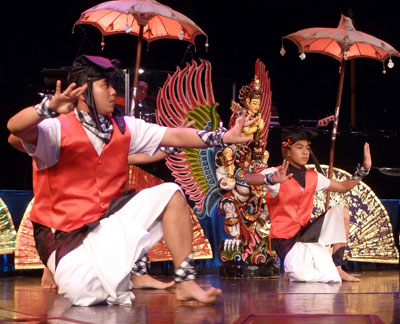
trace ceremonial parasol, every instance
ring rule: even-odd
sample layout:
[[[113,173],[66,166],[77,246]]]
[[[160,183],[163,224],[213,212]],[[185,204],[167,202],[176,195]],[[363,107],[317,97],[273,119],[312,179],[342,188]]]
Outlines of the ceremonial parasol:
[[[89,24],[94,26],[100,30],[103,36],[102,47],[104,47],[104,36],[123,33],[131,34],[138,36],[133,88],[136,89],[138,80],[138,73],[141,59],[142,41],[143,39],[149,42],[160,39],[178,39],[194,43],[196,36],[201,35],[207,36],[202,29],[186,16],[154,0],[121,0],[117,1],[110,1],[102,3],[91,8],[82,13],[78,21],[75,22],[74,26],[81,24]],[[206,47],[209,45],[206,41]]]
[[[400,53],[389,44],[371,35],[356,30],[353,25],[351,18],[341,15],[341,19],[337,28],[311,28],[303,29],[285,36],[281,39],[288,39],[294,42],[298,47],[300,54],[300,59],[304,60],[306,56],[305,53],[318,53],[328,55],[334,58],[340,62],[340,74],[334,118],[333,128],[331,136],[331,143],[328,175],[328,179],[332,178],[335,145],[341,101],[345,70],[345,64],[347,60],[358,58],[369,58],[381,61],[383,64],[383,72],[386,73],[385,66],[385,61],[390,69],[395,65],[392,60],[392,56],[400,57]],[[284,56],[285,52],[282,42],[281,54]],[[329,194],[327,197],[327,207],[329,203]]]

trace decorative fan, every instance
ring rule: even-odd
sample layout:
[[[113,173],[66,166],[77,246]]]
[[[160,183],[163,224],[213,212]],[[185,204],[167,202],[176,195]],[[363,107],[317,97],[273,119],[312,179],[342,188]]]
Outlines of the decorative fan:
[[[40,269],[44,268],[36,249],[35,242],[33,236],[33,228],[32,223],[30,220],[30,212],[34,201],[34,197],[27,207],[25,211],[18,230],[16,238],[16,244],[14,264],[15,264],[15,269]]]
[[[14,252],[15,248],[15,239],[16,233],[13,221],[10,213],[4,201],[0,197],[0,250],[0,254],[9,254]]]
[[[385,263],[399,263],[399,253],[395,244],[389,216],[384,206],[369,186],[361,182],[348,193],[330,193],[330,207],[340,204],[348,206],[350,213],[350,222],[349,241],[345,253],[345,258],[351,261],[355,261]],[[325,209],[325,193],[319,191],[315,197],[314,202],[313,219],[321,214]],[[352,177],[348,172],[334,167],[333,176],[332,180],[341,181]],[[320,165],[325,173],[328,169],[328,165]],[[314,164],[306,166],[315,170]]]
[[[202,259],[208,259],[213,257],[213,255],[210,243],[204,234],[203,230],[198,220],[194,215],[192,210],[188,204],[188,207],[191,215],[192,225],[193,241],[192,243],[195,260]],[[161,179],[136,166],[132,165],[131,164],[128,181],[128,189],[134,188],[138,192],[143,189],[152,187],[164,183]],[[156,245],[152,247],[148,253],[149,260],[153,262],[172,260],[172,257],[168,249],[164,240],[163,239],[156,244]]]

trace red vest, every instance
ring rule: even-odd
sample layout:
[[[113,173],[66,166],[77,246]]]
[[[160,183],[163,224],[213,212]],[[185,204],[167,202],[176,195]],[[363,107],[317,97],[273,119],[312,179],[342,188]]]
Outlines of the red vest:
[[[313,208],[313,203],[315,191],[318,180],[318,174],[314,171],[310,170],[306,170],[305,181],[305,187],[303,191],[299,183],[293,178],[280,184],[279,194],[271,199],[269,190],[267,193],[266,200],[271,221],[270,238],[283,238],[288,239],[292,237],[303,227],[310,221]]]
[[[90,141],[82,125],[77,119],[74,112],[58,117],[61,124],[61,145],[59,159],[55,166],[39,171],[34,169],[33,180],[35,200],[31,212],[31,220],[49,227],[68,232],[79,228],[86,224],[99,219],[106,211],[111,200],[119,196],[123,193],[128,174],[128,157],[131,138],[129,128],[125,129],[125,134],[121,134],[113,119],[114,130],[109,143],[104,146],[99,156]]]

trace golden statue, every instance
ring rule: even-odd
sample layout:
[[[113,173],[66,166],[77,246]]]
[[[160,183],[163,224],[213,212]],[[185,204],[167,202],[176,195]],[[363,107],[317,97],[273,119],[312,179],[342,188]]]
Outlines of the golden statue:
[[[258,119],[252,124],[243,128],[242,137],[253,137],[253,140],[258,140],[263,129],[265,125],[263,117],[260,113],[261,97],[261,92],[260,81],[256,76],[250,84],[244,86],[240,89],[238,97],[240,102],[240,104],[232,100],[230,109],[231,109],[233,113],[230,120],[229,128],[233,126],[236,119],[242,115],[242,111],[245,110],[254,117],[258,117]]]

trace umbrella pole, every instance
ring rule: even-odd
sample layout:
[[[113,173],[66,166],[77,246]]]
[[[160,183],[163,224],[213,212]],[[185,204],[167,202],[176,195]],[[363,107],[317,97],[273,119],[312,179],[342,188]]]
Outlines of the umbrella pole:
[[[341,60],[340,73],[339,84],[336,102],[336,106],[335,110],[333,128],[331,136],[331,140],[330,155],[329,161],[328,178],[332,180],[333,172],[333,167],[335,147],[336,139],[338,124],[340,108],[342,95],[345,71],[345,66],[346,60]],[[326,191],[326,203],[325,210],[327,211],[329,208],[330,195],[330,191]]]
[[[132,96],[133,105],[131,102],[132,109],[131,107],[131,116],[134,115],[134,109],[136,102],[136,92],[139,76],[139,71],[141,59],[142,45],[142,44],[144,25],[138,25],[140,26],[137,44],[136,60],[135,65],[134,74],[133,89],[133,93],[135,97]]]

